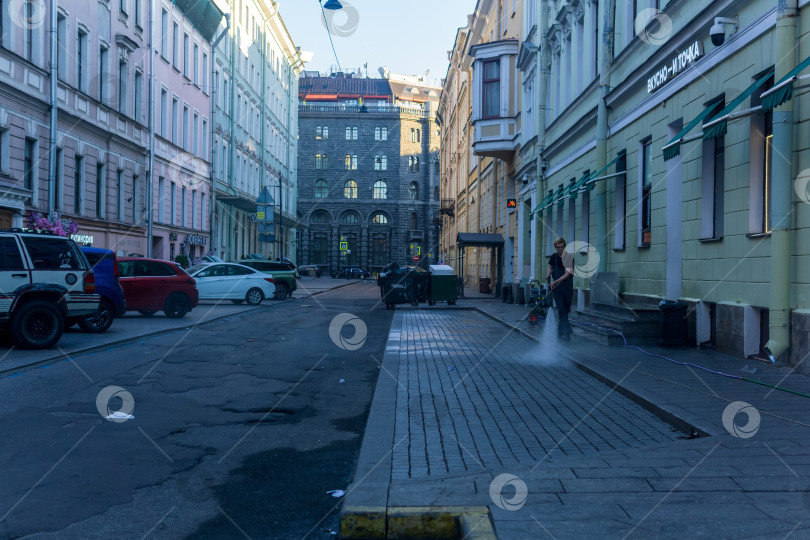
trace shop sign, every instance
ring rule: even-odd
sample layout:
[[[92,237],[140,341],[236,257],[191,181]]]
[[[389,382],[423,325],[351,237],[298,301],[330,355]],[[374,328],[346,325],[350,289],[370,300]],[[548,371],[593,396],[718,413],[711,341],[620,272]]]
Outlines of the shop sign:
[[[72,234],[70,238],[77,243],[83,245],[92,245],[94,238],[92,235],[88,235]]]
[[[202,235],[194,235],[190,234],[186,236],[186,244],[193,245],[206,245],[207,241],[207,237]]]
[[[509,208],[516,208],[516,199],[506,199],[506,207]]]
[[[703,49],[701,41],[695,41],[692,45],[687,48],[671,59],[668,63],[663,65],[650,76],[647,81],[647,87],[648,93],[652,93],[661,87],[679,73],[684,70],[697,60],[703,56]]]

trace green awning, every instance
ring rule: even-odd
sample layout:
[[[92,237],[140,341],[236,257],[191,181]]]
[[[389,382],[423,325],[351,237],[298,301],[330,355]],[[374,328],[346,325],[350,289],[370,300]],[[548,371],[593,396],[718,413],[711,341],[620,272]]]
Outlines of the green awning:
[[[704,118],[712,112],[722,98],[723,97],[717,97],[709,102],[701,113],[690,122],[663,147],[663,156],[665,161],[674,158],[680,154],[680,144],[685,135],[701,122],[702,122]]]
[[[766,112],[790,100],[793,94],[794,83],[798,74],[810,65],[810,57],[808,57],[786,75],[770,90],[765,93],[762,97],[762,111]]]
[[[207,41],[212,41],[223,17],[223,14],[215,4],[213,0],[174,0],[174,4],[180,9],[191,24],[195,26]]]
[[[707,140],[727,134],[727,119],[723,118],[728,115],[744,101],[747,99],[773,75],[773,67],[759,79],[753,83],[742,93],[725,107],[715,116],[708,122],[712,126],[704,127],[703,139]]]
[[[546,203],[549,201],[553,194],[552,190],[546,196],[531,212],[531,214],[538,213],[542,213],[542,209],[545,208]]]
[[[551,206],[556,203],[557,203],[561,196],[564,188],[565,187],[561,184],[558,188],[554,193],[551,199],[546,206],[546,207]]]
[[[570,197],[576,198],[579,188],[591,177],[591,173],[586,173],[570,186],[566,194],[572,196]]]
[[[582,183],[591,189],[596,179],[610,167],[616,163],[619,159],[626,155],[626,150],[621,150],[614,159],[605,166],[600,170],[594,173],[591,173],[587,179]]]

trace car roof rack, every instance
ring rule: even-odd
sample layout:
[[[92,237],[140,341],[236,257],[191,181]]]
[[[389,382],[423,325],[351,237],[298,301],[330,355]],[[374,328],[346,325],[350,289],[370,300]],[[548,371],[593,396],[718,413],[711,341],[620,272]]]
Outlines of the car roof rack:
[[[38,229],[32,229],[13,227],[15,228],[8,228],[0,229],[0,232],[7,232],[20,233],[31,234],[56,235],[53,231]]]

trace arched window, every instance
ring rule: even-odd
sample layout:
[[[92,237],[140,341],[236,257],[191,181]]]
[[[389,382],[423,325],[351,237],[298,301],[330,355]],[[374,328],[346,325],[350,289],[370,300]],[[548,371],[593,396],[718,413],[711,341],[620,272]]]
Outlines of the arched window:
[[[353,212],[347,212],[342,218],[342,223],[345,224],[358,224],[359,222],[359,218],[357,214]]]
[[[383,225],[388,223],[388,219],[386,215],[380,212],[376,212],[372,215],[371,222],[372,224]]]
[[[351,155],[347,153],[344,157],[344,166],[345,170],[350,170],[351,168]]]
[[[381,128],[379,127],[375,127],[374,136],[375,141],[379,141],[381,137]]]
[[[322,131],[322,135],[323,139],[327,139],[328,137],[328,126],[323,126]]]
[[[379,180],[374,183],[373,188],[373,199],[387,199],[387,183],[381,180]]]
[[[344,185],[344,198],[351,199],[357,199],[357,183],[353,180],[347,180]]]
[[[330,224],[330,216],[325,210],[319,210],[313,213],[310,220],[312,224]]]
[[[381,162],[381,157],[378,153],[374,158],[374,170],[380,170]]]
[[[315,198],[326,198],[328,195],[328,185],[325,179],[320,179],[315,182]]]
[[[416,182],[411,182],[409,185],[408,191],[408,195],[410,200],[417,200],[418,196],[418,183]]]
[[[357,170],[358,168],[358,157],[356,154],[351,156],[351,169],[353,170]]]
[[[319,170],[323,168],[323,163],[322,154],[316,154],[315,159],[315,170]]]
[[[358,138],[358,127],[352,127],[352,140],[357,140]]]
[[[387,156],[385,155],[381,155],[381,163],[380,170],[387,170]]]
[[[416,213],[412,213],[410,219],[410,226],[411,230],[418,230],[418,217]]]
[[[324,170],[328,169],[328,158],[326,153],[324,153],[321,155],[322,167],[320,167]]]
[[[388,131],[387,127],[382,127],[381,130],[381,140],[387,140],[388,132]]]

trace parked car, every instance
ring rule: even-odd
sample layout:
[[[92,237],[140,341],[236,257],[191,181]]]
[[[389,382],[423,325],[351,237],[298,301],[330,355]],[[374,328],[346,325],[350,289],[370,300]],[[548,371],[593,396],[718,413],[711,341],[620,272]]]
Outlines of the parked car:
[[[66,321],[72,319],[94,314],[99,310],[100,297],[95,291],[95,275],[87,259],[73,240],[51,234],[24,232],[20,229],[0,231],[0,312],[0,327],[9,328],[12,339],[17,346],[27,349],[46,349],[57,343],[63,334]]]
[[[128,308],[137,311],[145,316],[152,316],[158,311],[163,311],[168,318],[181,318],[198,305],[199,296],[195,280],[176,263],[157,259],[127,257],[118,259],[119,281],[124,291]]]
[[[258,305],[266,298],[273,297],[276,289],[273,277],[252,268],[237,263],[217,263],[213,264],[201,264],[193,266],[189,270],[190,275],[196,280],[200,299],[228,299],[237,305],[246,302],[250,305]]]
[[[81,330],[92,333],[102,333],[108,329],[115,318],[123,316],[127,310],[127,306],[123,289],[119,283],[118,276],[117,258],[114,252],[108,249],[89,247],[80,247],[82,252],[88,260],[95,274],[96,291],[101,297],[100,308],[95,314],[76,318],[72,318],[67,321],[67,327],[77,322]]]
[[[370,277],[370,272],[364,270],[359,268],[344,268],[338,275],[339,278],[351,279],[354,278],[361,279]]]
[[[291,295],[297,288],[296,280],[300,277],[297,271],[291,267],[288,263],[279,261],[257,260],[249,259],[238,262],[241,264],[262,272],[266,274],[270,274],[274,280],[275,290],[274,299],[281,300]]]
[[[243,260],[260,260],[264,261],[269,260],[264,256],[260,254],[254,254],[256,253],[252,254],[248,254],[244,255]]]
[[[313,273],[315,277],[321,277],[323,270],[320,266],[316,265],[303,265],[297,268],[300,276],[307,275],[313,275]]]

